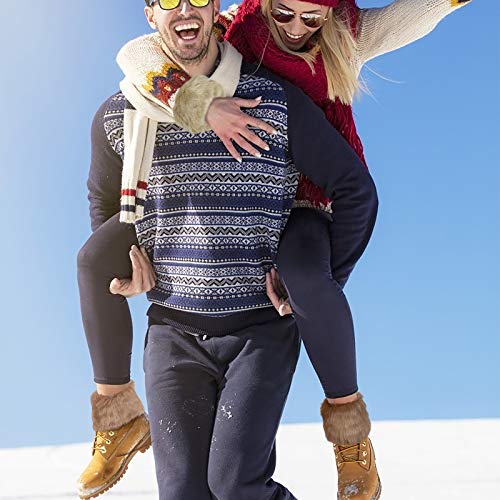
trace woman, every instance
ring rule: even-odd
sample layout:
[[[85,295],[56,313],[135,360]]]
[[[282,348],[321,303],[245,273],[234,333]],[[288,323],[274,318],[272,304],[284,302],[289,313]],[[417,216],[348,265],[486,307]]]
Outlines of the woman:
[[[264,65],[303,89],[325,113],[327,117],[364,161],[362,146],[354,125],[351,107],[353,96],[361,86],[357,79],[362,65],[372,58],[410,43],[431,31],[442,18],[467,2],[455,0],[434,0],[418,7],[412,0],[399,0],[382,9],[359,10],[353,1],[324,0],[308,3],[291,0],[248,0],[235,12],[220,18],[220,30],[248,61]],[[353,326],[348,305],[342,290],[352,269],[344,266],[334,246],[330,248],[330,226],[332,207],[318,188],[303,177],[299,185],[296,204],[281,240],[278,268],[291,304],[279,297],[279,281],[275,273],[268,278],[268,294],[282,315],[294,312],[302,338],[326,394],[321,410],[327,439],[333,443],[339,475],[339,498],[379,498],[381,487],[375,465],[373,450],[369,437],[370,423],[362,397],[357,391]],[[259,154],[255,146],[265,148],[265,141],[246,127],[251,126],[268,130],[268,126],[240,112],[239,106],[255,107],[258,103],[231,99],[216,99],[209,108],[210,98],[194,115],[190,106],[193,91],[203,94],[202,85],[171,64],[156,35],[137,39],[120,53],[119,61],[126,70],[128,58],[134,57],[134,47],[147,46],[158,58],[142,75],[132,75],[137,87],[144,89],[164,104],[172,105],[178,123],[194,133],[212,127],[235,158],[241,161],[241,150],[237,151],[231,141],[252,154]],[[140,408],[133,386],[127,385],[125,377],[95,379],[103,383],[93,397],[93,407],[98,415],[101,404],[118,408],[122,405]],[[147,260],[135,249],[135,266],[148,274]],[[117,313],[125,329],[129,327],[125,302]],[[98,338],[99,325],[86,324],[87,338]],[[111,291],[123,295],[128,295],[115,280]],[[176,2],[160,2],[161,8],[172,8]],[[316,256],[315,260],[299,258],[304,252]],[[314,289],[303,287],[305,281],[315,283]],[[143,285],[145,290],[152,284],[150,277]]]

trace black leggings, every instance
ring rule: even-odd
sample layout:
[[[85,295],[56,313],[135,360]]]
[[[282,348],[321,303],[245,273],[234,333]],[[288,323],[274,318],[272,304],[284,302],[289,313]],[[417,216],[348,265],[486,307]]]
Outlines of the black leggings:
[[[89,238],[78,254],[77,265],[82,319],[93,367],[94,379],[96,383],[113,385],[126,384],[130,379],[130,373],[133,333],[131,316],[127,300],[119,295],[114,295],[109,292],[109,285],[113,278],[126,278],[131,276],[132,270],[129,254],[130,247],[138,244],[134,225],[119,223],[119,214],[116,214],[96,230]]]
[[[357,389],[354,330],[350,309],[342,288],[355,263],[351,263],[348,272],[343,265],[339,285],[332,270],[334,252],[331,247],[331,220],[328,215],[317,210],[306,208],[295,208],[292,212],[281,239],[277,262],[280,276],[288,292],[301,337],[327,397],[333,398],[353,394]],[[95,231],[80,251],[78,257],[78,276],[83,322],[93,366],[95,382],[105,384],[124,384],[130,380],[130,364],[132,344],[132,323],[127,301],[123,297],[112,295],[109,291],[109,284],[114,277],[122,278],[131,276],[131,267],[128,251],[131,245],[138,245],[134,226],[120,223],[118,213]],[[359,257],[366,246],[367,240],[360,249]]]
[[[280,277],[288,293],[294,316],[306,350],[327,398],[335,398],[349,395],[357,391],[356,363],[354,330],[350,307],[342,289],[348,275],[343,272],[342,287],[332,276],[331,222],[329,214],[308,208],[295,208],[292,212],[281,238],[277,261]]]

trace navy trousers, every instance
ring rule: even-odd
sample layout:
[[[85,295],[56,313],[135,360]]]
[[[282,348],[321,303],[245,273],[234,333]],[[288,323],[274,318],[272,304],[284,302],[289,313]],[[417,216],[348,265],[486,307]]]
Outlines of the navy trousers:
[[[291,500],[295,498],[286,488],[272,479],[276,458],[275,437],[299,354],[300,340],[294,319],[290,316],[247,328],[231,335],[207,338],[184,332],[172,326],[150,322],[143,359],[146,379],[146,391],[160,500]]]

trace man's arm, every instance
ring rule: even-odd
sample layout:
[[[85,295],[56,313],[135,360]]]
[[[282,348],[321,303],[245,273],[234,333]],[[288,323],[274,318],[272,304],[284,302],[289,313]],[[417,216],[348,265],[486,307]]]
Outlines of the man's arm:
[[[367,169],[353,149],[328,121],[323,111],[318,107],[301,91],[290,84],[286,85],[288,104],[288,131],[289,147],[296,169],[307,177],[315,184],[323,189],[325,193],[333,202],[332,254],[333,276],[340,285],[344,285],[357,260],[361,257],[372,233],[377,213],[378,201],[375,185]]]
[[[98,109],[93,121],[91,131],[91,159],[89,177],[87,182],[87,186],[89,191],[88,195],[92,232],[98,228],[111,217],[120,211],[120,196],[122,169],[123,163],[121,157],[114,151],[109,142],[105,132],[103,116],[108,106],[108,100]]]
[[[89,191],[88,197],[90,204],[90,214],[92,231],[96,231],[100,227],[109,219],[120,211],[120,202],[121,180],[123,163],[120,155],[115,152],[111,146],[104,128],[104,115],[108,107],[108,100],[98,110],[93,121],[91,131],[91,161],[89,177],[87,184]],[[132,265],[132,278],[116,278],[111,281],[109,289],[112,294],[132,297],[151,290],[155,286],[156,276],[152,265],[144,248],[133,245],[130,249],[124,247],[124,251],[128,250]],[[109,231],[106,225],[102,230]],[[120,224],[117,219],[115,224]]]

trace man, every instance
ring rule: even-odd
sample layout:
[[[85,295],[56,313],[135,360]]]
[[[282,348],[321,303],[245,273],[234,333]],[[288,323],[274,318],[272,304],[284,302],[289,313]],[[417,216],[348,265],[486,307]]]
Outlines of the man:
[[[283,486],[271,480],[275,465],[275,437],[299,353],[300,341],[292,316],[280,317],[266,294],[265,277],[276,261],[279,240],[292,206],[299,172],[305,174],[334,200],[339,246],[348,255],[356,255],[373,228],[377,206],[376,192],[369,174],[351,148],[329,124],[321,111],[299,90],[262,69],[243,63],[240,55],[229,44],[218,44],[211,31],[219,10],[219,0],[167,0],[146,6],[148,24],[157,29],[169,56],[193,78],[181,91],[191,93],[189,102],[203,115],[207,110],[198,102],[198,91],[215,96],[262,97],[257,115],[275,128],[260,156],[244,156],[243,162],[235,162],[212,131],[193,133],[183,131],[165,109],[125,79],[119,92],[106,101],[96,114],[92,135],[94,155],[89,181],[92,218],[109,217],[121,190],[121,222],[134,222],[138,241],[146,249],[157,277],[156,286],[148,293],[150,318],[144,355],[147,398],[160,499],[174,500],[294,499],[293,495]],[[121,187],[116,172],[122,172]]]

